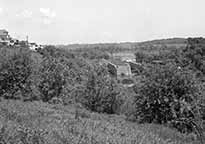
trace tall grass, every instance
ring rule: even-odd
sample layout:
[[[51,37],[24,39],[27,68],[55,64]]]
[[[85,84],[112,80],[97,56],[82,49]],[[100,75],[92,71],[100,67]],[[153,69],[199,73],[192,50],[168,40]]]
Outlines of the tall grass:
[[[125,121],[125,119],[121,116],[92,113],[88,111],[81,108],[78,109],[78,119],[75,118],[75,108],[71,106],[52,105],[39,102],[29,102],[25,103],[18,101],[2,101],[0,104],[0,143],[11,144],[23,143],[24,144],[84,144],[135,144],[133,143],[140,144],[198,144],[197,138],[194,134],[186,135],[181,134],[176,131],[159,125],[147,124],[140,125],[135,123]]]

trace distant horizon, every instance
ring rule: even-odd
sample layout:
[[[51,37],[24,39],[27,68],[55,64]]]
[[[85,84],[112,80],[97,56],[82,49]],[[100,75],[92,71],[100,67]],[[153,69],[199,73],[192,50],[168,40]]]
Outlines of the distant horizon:
[[[176,39],[182,39],[195,38],[199,38],[197,37],[172,37],[170,38],[165,38],[153,39],[149,40],[137,41],[128,41],[114,42],[107,42],[99,43],[101,42],[91,43],[75,43],[61,44],[56,44],[59,45],[88,45],[92,44],[90,45],[101,44],[115,44],[130,43],[141,43],[154,41],[161,40]]]
[[[161,40],[176,39],[184,39],[191,38],[195,38],[204,37],[202,36],[189,36],[187,37],[166,37],[160,38],[150,39],[139,41],[126,41],[110,42],[101,42],[85,43],[74,43],[76,42],[72,43],[59,43],[55,44],[45,43],[44,44],[42,43],[39,44],[46,45],[87,45],[92,44],[90,45],[101,44],[114,44],[129,43],[140,43],[154,41]],[[14,37],[11,35],[9,30],[5,28],[0,28],[0,30],[4,30],[8,31],[10,36],[15,39],[17,39],[19,38]],[[31,40],[29,40],[29,42],[33,42],[38,43],[38,42]],[[19,39],[20,40],[26,40],[26,36],[25,35],[25,39]]]
[[[78,43],[72,42],[74,43],[70,42],[72,43],[58,43],[56,44],[44,43],[45,44],[41,43],[39,44],[46,45],[80,45],[95,44],[113,44],[128,43],[140,43],[152,41],[161,40],[176,39],[184,39],[191,38],[190,36],[188,37],[166,37],[160,38],[150,39],[139,41],[126,41],[110,42],[101,42],[85,43]],[[8,29],[4,28],[0,28],[0,30],[4,30],[8,31],[10,36],[15,39],[18,39],[18,38],[17,37],[13,37],[10,33],[11,33]],[[204,37],[202,36],[193,36],[193,38],[200,37]],[[33,42],[38,43],[38,42],[31,40],[29,40],[29,42]],[[24,39],[22,38],[19,39],[20,40],[26,40],[26,35]]]
[[[90,43],[82,42],[76,43],[78,42],[62,43],[41,43],[39,44],[46,45],[79,45],[94,44],[113,44],[128,43],[140,43],[152,41],[159,40],[175,39],[181,39],[194,38],[205,37],[205,34],[204,36],[200,36],[198,35],[196,36],[188,36],[180,37],[174,36],[176,37],[172,36],[174,37],[162,37],[147,39],[139,41],[121,41],[113,42],[115,41],[111,42],[113,41],[108,42],[110,41],[106,42],[92,42]],[[4,29],[8,31],[11,37],[13,36],[11,35],[9,30],[5,28],[0,28],[0,29]],[[31,42],[33,42],[40,43],[33,40],[28,40]],[[26,34],[24,39],[23,38],[19,40],[25,40],[26,40],[26,36],[27,36]],[[18,39],[19,38],[13,37],[14,38]]]
[[[54,45],[80,44],[113,43],[150,41],[150,40],[180,37],[205,37],[205,31],[204,27],[205,23],[205,8],[204,10],[205,0],[154,0],[105,0],[101,1],[91,0],[25,0],[0,0],[0,20],[1,18],[0,28],[7,29],[12,37],[19,39],[26,39],[27,34],[29,36],[29,40],[35,42],[42,44],[56,44]]]

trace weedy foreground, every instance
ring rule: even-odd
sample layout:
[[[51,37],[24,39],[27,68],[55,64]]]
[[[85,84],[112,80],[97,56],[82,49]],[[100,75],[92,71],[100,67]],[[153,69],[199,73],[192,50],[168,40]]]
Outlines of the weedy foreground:
[[[53,105],[41,102],[25,102],[10,100],[2,100],[0,103],[0,143],[7,144],[195,144],[199,143],[194,135],[189,135],[189,136],[181,134],[176,131],[162,126],[150,124],[144,124],[142,125],[130,122],[127,122],[123,116],[92,113],[78,106],[74,105],[64,106],[57,104],[58,105]]]

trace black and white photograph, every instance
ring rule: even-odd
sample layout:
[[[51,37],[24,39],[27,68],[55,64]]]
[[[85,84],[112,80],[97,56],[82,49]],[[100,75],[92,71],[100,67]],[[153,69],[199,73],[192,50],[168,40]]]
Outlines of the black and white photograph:
[[[200,0],[0,0],[0,144],[205,144],[205,0]]]

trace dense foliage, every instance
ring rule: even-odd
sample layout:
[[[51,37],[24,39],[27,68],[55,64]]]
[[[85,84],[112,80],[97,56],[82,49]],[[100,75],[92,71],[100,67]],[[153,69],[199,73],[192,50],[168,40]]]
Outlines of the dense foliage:
[[[54,97],[59,97],[62,91],[64,86],[66,83],[65,77],[65,73],[67,69],[67,67],[66,67],[59,62],[58,61],[58,60],[51,57],[47,57],[49,58],[45,58],[41,64],[41,69],[40,67],[39,73],[40,77],[39,90],[41,94],[41,99],[46,102],[50,100]]]
[[[135,98],[136,110],[135,115],[140,122],[156,123],[163,124],[167,124],[169,123],[175,127],[176,127],[181,131],[192,131],[193,129],[192,123],[198,120],[201,116],[199,104],[202,100],[200,88],[192,71],[179,69],[176,65],[170,64],[169,65],[161,66],[160,65],[148,68],[145,74],[145,78],[143,81],[141,86],[135,89],[137,94]]]
[[[196,70],[203,74],[204,76],[205,74],[205,39],[201,38],[189,38],[188,40],[188,44],[186,48],[185,48],[183,52],[184,54],[185,59],[186,57],[186,62],[191,68]]]
[[[94,65],[92,69],[88,74],[88,79],[85,84],[83,88],[82,96],[83,100],[82,100],[84,105],[88,108],[93,111],[100,112],[105,112],[111,114],[115,113],[117,109],[117,108],[120,104],[121,103],[118,88],[115,81],[110,78],[107,71],[104,67],[101,67]]]
[[[46,46],[46,47],[42,49],[43,48],[38,48],[37,51],[39,53],[44,57],[48,57],[61,58],[59,57],[73,58],[75,57],[74,54],[63,49],[58,49],[54,46]]]
[[[28,49],[23,48],[15,49],[3,48],[1,49],[0,50],[0,96],[9,99],[17,99],[21,98],[25,99],[29,94],[30,96],[32,89],[31,90],[32,82],[33,67],[33,62],[31,58],[31,54]]]
[[[117,88],[116,83],[110,78],[106,67],[97,64],[93,59],[97,59],[106,58],[103,52],[102,54],[95,50],[87,52],[80,52],[81,57],[76,58],[71,54],[67,52],[62,51],[52,46],[49,46],[42,50],[37,51],[43,55],[43,60],[41,64],[41,67],[39,71],[40,77],[40,81],[39,88],[41,95],[41,99],[44,101],[49,101],[56,97],[63,99],[65,105],[69,102],[75,102],[80,103],[88,109],[92,111],[110,113],[115,113],[117,105],[120,101],[118,97],[119,92],[117,92]]]
[[[110,57],[108,53],[101,50],[95,49],[91,50],[82,51],[80,54],[81,56],[88,59],[109,59],[109,57]]]

